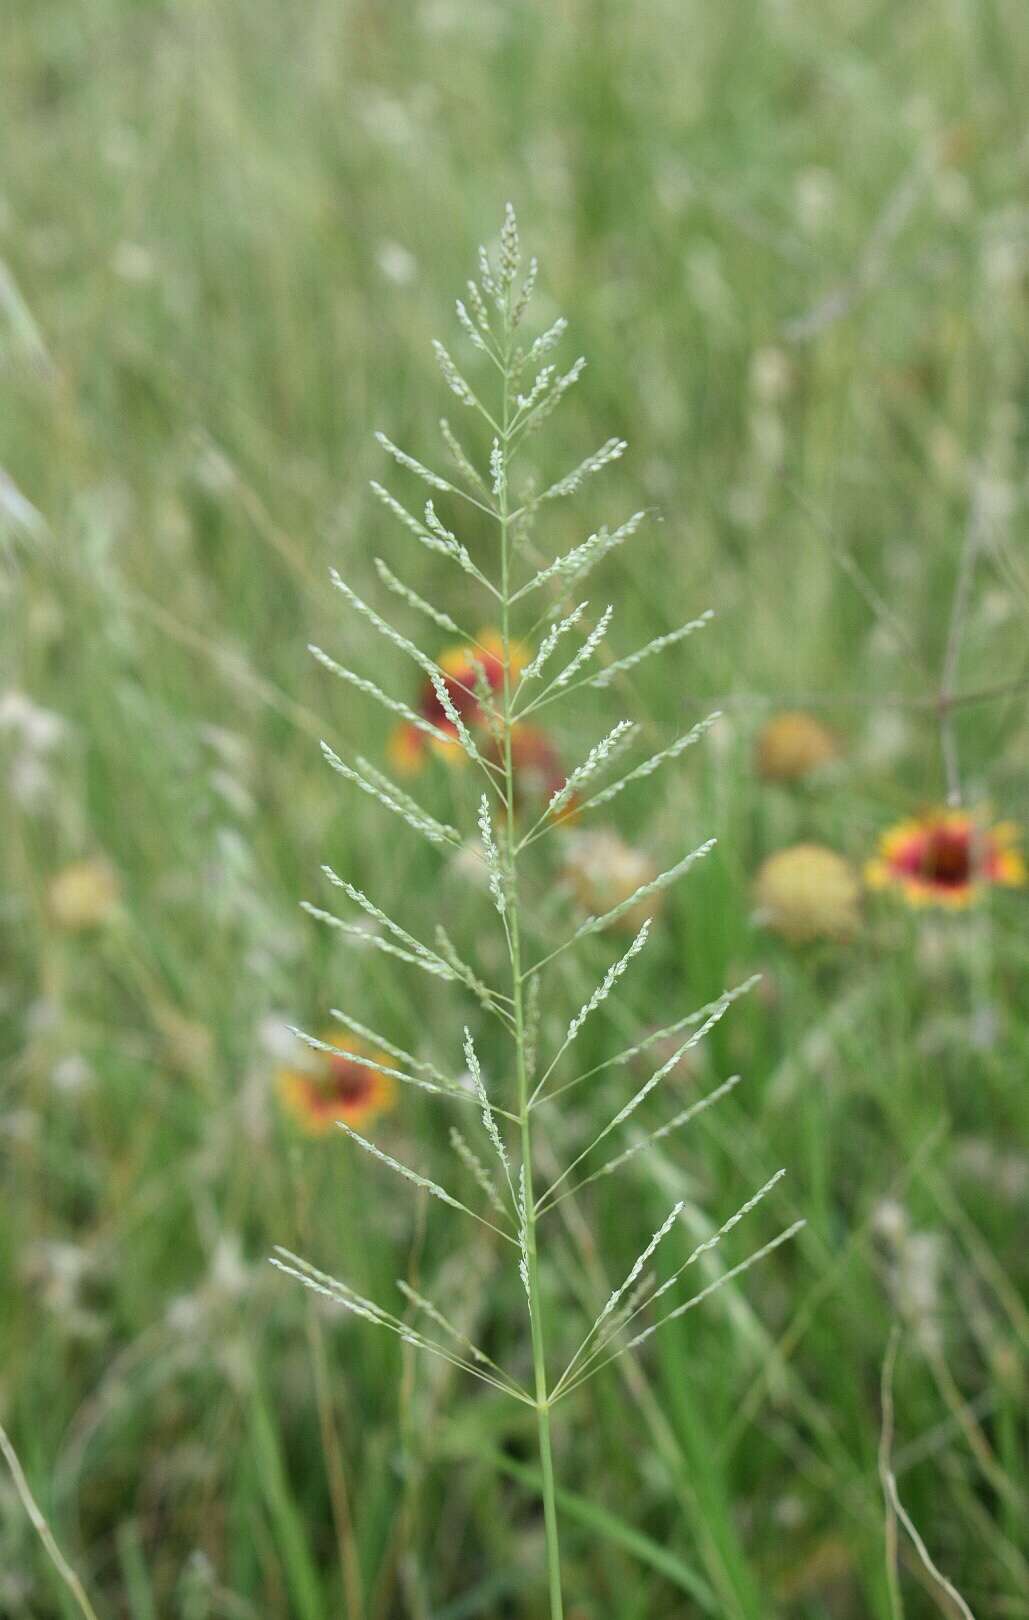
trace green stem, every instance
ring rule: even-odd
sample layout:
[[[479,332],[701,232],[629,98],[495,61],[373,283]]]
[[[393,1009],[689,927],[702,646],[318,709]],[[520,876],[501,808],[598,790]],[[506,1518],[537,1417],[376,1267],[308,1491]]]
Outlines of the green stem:
[[[501,536],[504,762],[506,812],[507,911],[513,994],[513,1031],[517,1071],[518,1108],[524,1181],[527,1286],[531,1333],[551,1620],[563,1620],[560,1553],[543,1326],[543,1312],[538,1269],[529,1079],[526,1067],[526,1033],[516,861],[510,674],[509,524],[507,480],[509,417],[510,318],[507,310],[505,322],[504,382],[501,445],[503,480],[498,496],[498,514]]]
[[[67,1562],[46,1519],[35,1501],[17,1455],[4,1428],[0,1424],[0,1453],[9,1468],[17,1494],[57,1573],[71,1593],[85,1620],[98,1620],[96,1613],[76,1573]]]

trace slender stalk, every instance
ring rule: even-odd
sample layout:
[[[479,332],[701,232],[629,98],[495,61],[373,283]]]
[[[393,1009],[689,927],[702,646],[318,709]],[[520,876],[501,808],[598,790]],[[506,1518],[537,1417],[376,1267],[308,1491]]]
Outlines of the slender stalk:
[[[61,1550],[48,1523],[33,1496],[17,1455],[4,1428],[0,1424],[0,1451],[10,1471],[16,1491],[28,1516],[42,1543],[51,1562],[60,1578],[71,1593],[85,1620],[97,1620],[97,1615],[76,1573],[69,1564]]]
[[[527,1288],[530,1319],[551,1620],[564,1620],[561,1573],[541,1294],[539,1283],[532,1148],[532,1124],[526,1056],[524,989],[521,954],[512,745],[512,697],[510,677],[510,518],[508,510],[508,484],[510,397],[509,382],[511,347],[510,292],[504,311],[504,336],[502,430],[499,436],[502,476],[497,497],[501,547],[501,626],[503,657],[503,752],[506,822],[507,934],[510,954],[519,1123],[524,1181],[524,1212],[527,1259]]]

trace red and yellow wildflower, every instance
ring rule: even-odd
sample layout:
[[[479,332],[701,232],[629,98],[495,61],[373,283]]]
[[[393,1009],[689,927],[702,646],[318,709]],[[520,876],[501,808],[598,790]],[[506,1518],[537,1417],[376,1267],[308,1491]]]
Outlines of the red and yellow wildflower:
[[[485,728],[486,719],[480,694],[483,679],[491,695],[502,692],[504,677],[503,642],[496,630],[481,631],[476,643],[453,646],[441,652],[437,660],[449,699],[460,718],[473,731]],[[430,749],[450,763],[460,763],[466,757],[458,742],[456,726],[448,716],[431,679],[424,677],[416,704],[417,712],[447,739],[431,736],[409,721],[396,727],[390,739],[389,750],[391,761],[398,771],[410,775],[422,767]],[[515,681],[528,661],[526,651],[517,642],[510,645],[510,680]]]
[[[326,1135],[339,1120],[358,1130],[395,1105],[397,1088],[394,1079],[381,1069],[394,1066],[390,1058],[359,1039],[334,1029],[322,1035],[322,1042],[334,1049],[328,1052],[313,1048],[305,1053],[303,1061],[281,1069],[277,1077],[277,1089],[282,1105],[306,1134],[317,1136]]]
[[[958,909],[975,901],[988,886],[1021,887],[1026,881],[1026,866],[1018,845],[1019,831],[1010,821],[990,826],[981,814],[959,809],[933,809],[903,821],[882,834],[876,856],[865,865],[865,881],[872,889],[895,889],[911,906],[936,905]]]

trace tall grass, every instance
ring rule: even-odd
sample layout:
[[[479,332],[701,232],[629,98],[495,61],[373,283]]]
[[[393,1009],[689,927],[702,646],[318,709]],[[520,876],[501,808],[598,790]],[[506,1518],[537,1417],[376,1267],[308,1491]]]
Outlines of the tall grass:
[[[399,465],[434,491],[418,520],[377,482],[371,486],[415,541],[443,555],[477,585],[501,619],[499,656],[472,637],[461,676],[436,661],[364,602],[334,571],[332,577],[349,604],[428,676],[428,709],[407,711],[412,740],[462,751],[484,785],[478,806],[479,859],[507,948],[509,989],[498,988],[454,954],[443,929],[438,950],[419,942],[348,880],[326,867],[326,876],[381,929],[368,940],[435,978],[471,989],[510,1041],[508,1087],[486,1086],[472,1033],[463,1029],[468,1088],[446,1081],[431,1082],[308,1036],[310,1046],[444,1097],[481,1103],[484,1148],[496,1158],[496,1182],[460,1136],[461,1158],[474,1169],[490,1213],[468,1207],[437,1182],[403,1164],[340,1119],[341,1128],[390,1169],[444,1205],[490,1229],[515,1249],[528,1317],[533,1381],[528,1389],[457,1329],[439,1307],[402,1283],[403,1294],[445,1335],[441,1343],[282,1249],[273,1264],[318,1293],[535,1409],[550,1613],[557,1620],[564,1614],[551,1413],[559,1400],[801,1230],[800,1220],[688,1300],[627,1337],[632,1325],[774,1188],[780,1171],[659,1285],[645,1268],[682,1218],[687,1200],[680,1198],[604,1304],[559,1377],[551,1372],[548,1293],[541,1280],[540,1221],[559,1201],[622,1167],[650,1142],[638,1140],[587,1174],[584,1162],[613,1134],[616,1148],[636,1110],[720,1019],[736,995],[727,992],[698,1024],[540,1193],[535,1134],[551,1127],[546,1108],[594,1071],[554,1084],[553,1076],[588,1020],[602,1007],[648,941],[650,917],[570,1022],[548,1063],[538,1051],[540,999],[549,990],[554,960],[663,892],[714,847],[709,840],[664,872],[649,878],[560,940],[526,952],[524,856],[546,835],[610,802],[635,782],[647,780],[705,734],[717,714],[604,784],[636,728],[623,719],[592,746],[579,765],[547,788],[539,814],[530,807],[517,752],[531,716],[578,691],[608,687],[624,672],[669,650],[708,622],[710,612],[595,671],[613,615],[609,605],[584,632],[590,602],[567,608],[597,564],[634,536],[644,514],[638,513],[612,532],[603,527],[566,553],[525,570],[525,560],[539,554],[533,531],[553,501],[571,496],[625,452],[625,440],[612,439],[541,491],[519,466],[519,452],[540,430],[583,371],[582,359],[564,372],[550,360],[568,325],[562,315],[531,340],[521,336],[538,278],[535,258],[521,282],[522,255],[515,213],[508,204],[495,261],[480,247],[478,280],[468,281],[469,307],[459,299],[456,310],[469,343],[497,372],[498,406],[468,381],[438,339],[433,343],[444,379],[462,406],[481,419],[491,436],[488,469],[477,469],[445,419],[442,425],[460,483],[424,465],[379,433],[378,440]],[[354,769],[322,742],[332,767],[437,849],[460,845],[460,836],[377,771]],[[470,508],[487,517],[497,541],[474,556],[447,524]],[[424,617],[457,632],[446,607],[417,598],[382,563],[379,574]],[[390,709],[396,705],[380,687],[315,647],[319,662]],[[731,1088],[727,1084],[649,1134],[657,1140],[680,1128]],[[540,639],[516,658],[515,619],[526,615]],[[311,907],[320,919],[356,937],[355,925]],[[441,493],[459,513],[442,520],[434,504]],[[557,584],[557,601],[540,609],[546,586]],[[504,1141],[508,1121],[518,1146]]]

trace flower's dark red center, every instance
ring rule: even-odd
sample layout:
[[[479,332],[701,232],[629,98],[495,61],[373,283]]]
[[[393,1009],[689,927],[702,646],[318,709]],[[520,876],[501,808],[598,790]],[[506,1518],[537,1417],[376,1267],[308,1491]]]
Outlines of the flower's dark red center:
[[[919,863],[919,875],[938,886],[959,888],[968,885],[972,875],[972,855],[971,840],[967,830],[940,827],[933,830],[926,839]]]
[[[478,717],[479,705],[476,693],[478,670],[470,664],[455,674],[443,677],[443,683],[454,707],[462,719],[475,721]],[[431,681],[427,681],[423,687],[420,708],[422,715],[437,727],[449,731],[453,729]],[[482,654],[479,659],[491,692],[498,692],[503,684],[503,666],[501,660],[490,654]]]
[[[445,678],[444,684],[453,706],[463,718],[476,709],[477,703],[473,690],[469,690],[474,680],[473,672],[469,671],[467,681],[463,676]],[[451,724],[435,690],[430,681],[423,690],[420,708],[424,717],[437,726],[448,728]]]
[[[346,1057],[330,1057],[328,1064],[328,1082],[325,1088],[326,1099],[337,1105],[353,1106],[365,1101],[371,1093],[374,1082],[374,1072]]]

